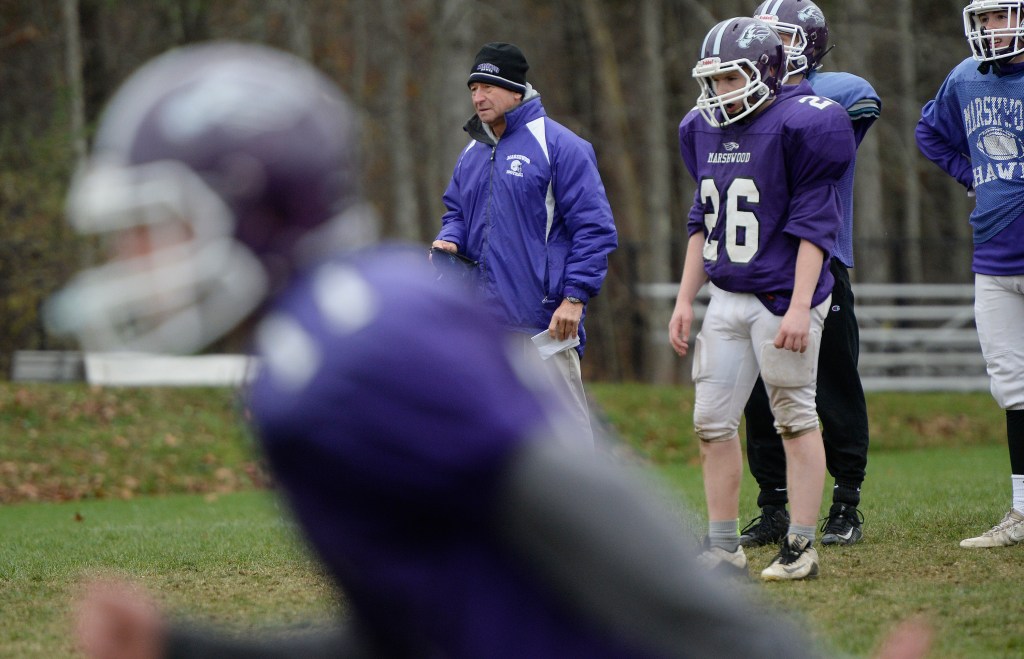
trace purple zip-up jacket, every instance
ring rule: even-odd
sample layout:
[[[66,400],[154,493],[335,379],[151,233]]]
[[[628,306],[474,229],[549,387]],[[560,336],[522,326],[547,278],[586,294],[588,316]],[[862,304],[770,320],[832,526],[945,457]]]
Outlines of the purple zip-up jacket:
[[[577,297],[585,303],[598,294],[607,271],[609,253],[617,247],[617,232],[591,144],[548,117],[536,93],[505,115],[506,130],[496,143],[475,115],[464,128],[473,139],[461,155],[443,198],[447,211],[442,218],[442,228],[436,239],[457,243],[460,252],[479,262],[479,287],[485,301],[494,310],[497,321],[513,331],[533,333],[546,329],[555,310],[565,297]],[[579,329],[581,343],[577,349],[581,355],[586,341],[582,318]]]

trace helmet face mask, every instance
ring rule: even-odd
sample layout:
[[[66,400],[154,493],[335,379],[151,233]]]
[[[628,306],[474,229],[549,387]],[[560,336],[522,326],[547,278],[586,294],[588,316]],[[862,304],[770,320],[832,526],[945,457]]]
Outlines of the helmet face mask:
[[[963,11],[964,31],[974,59],[983,62],[1000,61],[1010,59],[1024,53],[1024,28],[1021,24],[1021,17],[1024,10],[1024,0],[976,0],[965,7]]]
[[[804,54],[808,47],[808,42],[806,34],[801,26],[787,23],[779,23],[774,15],[761,15],[755,17],[771,25],[780,36],[783,42],[784,51],[787,59],[787,76],[808,72],[808,57]]]
[[[70,222],[80,233],[106,239],[113,249],[104,262],[81,273],[50,301],[45,313],[52,331],[76,333],[83,348],[188,353],[197,351],[233,330],[296,273],[338,248],[350,245],[358,200],[357,141],[353,111],[333,83],[300,58],[263,46],[221,42],[184,47],[159,56],[136,72],[116,93],[101,118],[92,155],[71,186],[67,206]]]
[[[77,176],[68,199],[68,214],[73,225],[81,234],[99,237],[110,251],[107,261],[81,273],[47,304],[48,323],[56,330],[77,332],[84,349],[184,353],[195,352],[214,338],[226,334],[258,306],[268,291],[268,276],[255,255],[232,236],[234,220],[224,202],[195,173],[175,161],[162,161],[131,167],[96,162]]]
[[[762,81],[756,68],[748,61],[736,61],[722,62],[716,58],[702,60],[693,70],[693,76],[701,87],[702,93],[697,102],[697,107],[707,122],[712,126],[721,127],[739,121],[752,114],[772,96],[766,84]],[[722,79],[734,73],[739,74],[746,82],[736,89],[719,93],[718,89]],[[739,107],[729,112],[730,107]]]
[[[755,11],[754,16],[770,25],[783,37],[789,36],[788,43],[783,39],[787,60],[787,75],[793,75],[812,72],[819,67],[821,59],[827,51],[829,33],[826,19],[818,6],[809,0],[766,0]]]
[[[781,85],[780,73],[784,60],[782,44],[778,36],[767,24],[752,18],[736,18],[719,23],[708,34],[702,46],[702,57],[691,73],[701,87],[696,106],[705,120],[712,126],[721,127],[740,121],[754,114],[777,93]],[[723,79],[742,77],[742,84],[718,94]]]

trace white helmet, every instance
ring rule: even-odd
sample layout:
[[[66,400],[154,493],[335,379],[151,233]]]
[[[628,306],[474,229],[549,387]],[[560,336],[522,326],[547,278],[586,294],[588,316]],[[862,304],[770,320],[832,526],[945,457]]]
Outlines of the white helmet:
[[[975,60],[983,62],[1002,61],[1024,53],[1024,29],[1021,24],[1021,16],[1024,9],[1024,0],[975,0],[966,6],[963,11],[964,26],[965,34]],[[1007,16],[1006,26],[995,29],[986,28],[980,17],[991,12],[1005,12]],[[995,44],[996,38],[1007,38],[1008,43],[997,48]]]

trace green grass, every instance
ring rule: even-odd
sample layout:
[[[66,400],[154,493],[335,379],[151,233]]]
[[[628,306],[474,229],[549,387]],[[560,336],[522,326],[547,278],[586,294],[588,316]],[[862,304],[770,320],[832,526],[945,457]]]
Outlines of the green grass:
[[[306,554],[271,494],[257,488],[265,482],[246,434],[238,428],[235,396],[228,390],[104,390],[72,385],[18,385],[0,383],[0,502],[0,601],[0,657],[51,657],[71,654],[68,617],[75,586],[83,576],[115,571],[142,582],[167,606],[244,631],[267,625],[323,621],[342,606],[329,583]],[[1024,653],[1024,633],[1018,632],[1019,584],[1024,578],[1024,547],[977,551],[960,550],[957,541],[986,529],[1004,514],[1010,496],[1003,415],[987,394],[871,394],[872,447],[862,505],[866,518],[864,543],[848,548],[821,548],[822,578],[802,583],[743,586],[751,596],[790,613],[831,652],[866,657],[896,620],[922,613],[937,629],[934,657],[1016,657]],[[667,501],[680,511],[681,524],[700,534],[705,524],[701,480],[691,416],[692,389],[635,385],[594,384],[589,388],[624,440],[666,490]],[[741,507],[741,523],[756,515],[754,483],[747,475]],[[748,553],[755,571],[770,561],[773,551],[764,547]]]
[[[873,453],[861,504],[865,515],[865,540],[851,547],[819,547],[822,573],[818,580],[788,584],[750,585],[774,610],[794,611],[802,625],[832,651],[866,657],[895,622],[917,613],[925,616],[937,631],[933,657],[1017,657],[1024,653],[1024,634],[1019,625],[1019,584],[1024,577],[1024,547],[969,551],[958,548],[959,539],[978,534],[999,520],[1009,504],[1009,481],[1005,447],[986,446],[960,449],[949,447]],[[704,532],[703,495],[699,466],[672,465],[656,468],[657,475],[691,512],[685,519],[695,534]],[[747,474],[743,486],[741,524],[758,514],[754,500],[757,486]],[[774,555],[774,548],[747,549],[753,575],[768,564]],[[827,512],[827,497],[821,515]]]
[[[130,498],[135,496],[187,492],[203,493],[236,491],[260,484],[265,478],[252,453],[249,439],[238,422],[239,403],[230,389],[103,389],[74,384],[57,385],[0,383],[0,503],[37,500],[76,500],[84,498]]]
[[[905,393],[872,393],[867,396],[872,454],[886,451],[930,447],[992,445],[1005,446],[1005,416],[987,393],[936,393],[923,394]],[[658,464],[679,463],[698,464],[698,446],[692,427],[693,387],[679,388],[647,385],[595,383],[588,386],[588,391],[597,401],[620,435],[643,455]]]
[[[0,627],[0,657],[46,657],[71,656],[70,611],[76,586],[82,578],[107,574],[127,575],[150,589],[167,608],[210,620],[239,631],[267,624],[292,625],[302,622],[321,622],[337,609],[337,599],[327,579],[321,574],[289,526],[271,493],[248,492],[218,496],[180,495],[124,500],[21,504],[0,508],[0,605],[5,623]]]

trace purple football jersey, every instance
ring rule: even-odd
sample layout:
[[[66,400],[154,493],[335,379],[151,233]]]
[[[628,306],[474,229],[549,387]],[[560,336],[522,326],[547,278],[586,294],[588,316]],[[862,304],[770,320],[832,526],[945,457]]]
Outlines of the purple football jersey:
[[[250,393],[251,411],[269,461],[309,539],[350,600],[356,617],[392,657],[643,657],[557,601],[548,587],[502,546],[494,527],[496,494],[511,456],[531,438],[553,435],[546,427],[555,412],[545,406],[557,398],[542,390],[506,357],[506,335],[465,292],[437,281],[423,250],[390,246],[325,262],[294,285],[264,319],[256,335],[263,368]]]
[[[705,269],[711,281],[726,291],[757,294],[767,308],[777,315],[785,314],[792,293],[797,252],[801,239],[811,241],[828,256],[835,243],[842,217],[836,185],[855,156],[856,147],[851,122],[843,106],[814,94],[808,83],[784,87],[774,102],[751,120],[718,128],[710,126],[693,110],[679,124],[680,153],[698,188],[689,216],[688,234],[703,232],[707,237],[704,252]],[[826,257],[811,304],[821,303],[831,292],[833,281]]]

